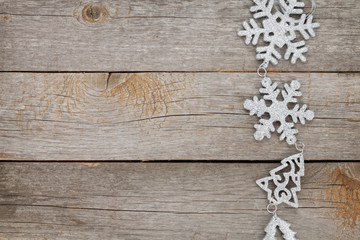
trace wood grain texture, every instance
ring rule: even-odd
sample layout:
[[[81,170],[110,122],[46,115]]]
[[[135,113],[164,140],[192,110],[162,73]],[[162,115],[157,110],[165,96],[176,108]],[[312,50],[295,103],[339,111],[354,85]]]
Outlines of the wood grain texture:
[[[71,160],[115,160],[279,160],[295,152],[295,149],[280,141],[278,133],[273,133],[272,138],[257,142],[253,137],[254,130],[253,125],[258,122],[257,116],[249,116],[242,106],[244,100],[258,94],[260,80],[252,73],[147,73],[125,74],[89,73],[85,74],[43,73],[1,73],[0,118],[1,159],[40,160],[44,159]],[[306,143],[306,160],[359,160],[360,151],[359,74],[319,73],[271,73],[271,78],[281,84],[297,78],[302,84],[301,90],[304,94],[299,103],[306,103],[316,114],[315,119],[305,125],[295,124],[299,130],[298,139]]]
[[[1,36],[0,49],[0,71],[171,71],[253,71],[261,63],[255,60],[255,48],[247,45],[236,34],[242,27],[242,22],[252,16],[249,11],[252,1],[224,0],[193,0],[189,1],[171,0],[167,1],[137,0],[116,1],[30,0],[1,0],[0,5],[0,32]],[[307,64],[299,63],[295,66],[283,61],[275,68],[280,71],[360,71],[360,28],[360,2],[356,0],[316,0],[317,8],[314,18],[321,23],[321,28],[316,31],[317,37],[307,42],[309,51],[306,55],[308,59]]]
[[[216,240],[261,239],[264,235],[264,228],[271,217],[266,211],[267,200],[264,193],[253,180],[267,175],[270,169],[275,168],[279,164],[199,163],[85,163],[81,164],[69,163],[0,163],[1,190],[0,199],[0,238],[13,240],[24,239],[130,239],[134,240],[147,239],[177,239]],[[278,215],[290,222],[299,239],[355,240],[360,233],[359,223],[360,219],[360,197],[359,193],[360,179],[360,163],[336,163],[330,164],[312,163],[306,165],[306,175],[302,179],[302,190],[299,194],[300,207],[296,209],[281,205],[278,210]]]
[[[253,125],[259,121],[242,108],[244,100],[258,94],[260,82],[254,71],[261,62],[255,60],[255,47],[246,45],[235,33],[242,28],[242,22],[250,18],[251,0],[157,0],[0,0],[0,73],[0,121],[0,160],[44,160],[91,161],[74,163],[56,162],[0,162],[0,240],[44,239],[122,239],[126,240],[165,239],[218,240],[261,239],[264,235],[264,228],[271,217],[266,211],[266,194],[255,184],[255,180],[268,174],[277,164],[259,163],[270,160],[279,160],[296,152],[274,134],[270,140],[255,142]],[[307,63],[293,65],[283,61],[269,72],[272,79],[281,83],[296,79],[301,82],[303,95],[300,102],[305,103],[315,112],[315,119],[303,126],[295,125],[300,131],[297,137],[306,144],[305,160],[333,160],[339,163],[306,163],[306,176],[301,179],[302,190],[299,194],[300,209],[280,206],[278,215],[291,223],[299,239],[353,240],[360,236],[360,162],[352,163],[339,162],[345,160],[360,160],[360,27],[360,0],[316,0],[315,20],[321,22],[321,28],[316,30],[317,37],[308,41]],[[105,163],[100,160],[233,160],[254,161],[258,163],[157,163]],[[93,72],[89,73],[53,73],[49,72]]]

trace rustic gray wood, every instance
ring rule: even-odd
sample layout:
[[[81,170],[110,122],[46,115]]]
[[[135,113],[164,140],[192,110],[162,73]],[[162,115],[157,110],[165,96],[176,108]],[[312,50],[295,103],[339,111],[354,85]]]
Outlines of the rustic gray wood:
[[[255,47],[246,46],[243,40],[236,35],[237,31],[242,28],[242,22],[251,17],[249,9],[253,1],[226,0],[198,0],[186,1],[170,0],[166,1],[136,0],[117,1],[29,0],[1,0],[0,5],[0,54],[0,71],[168,71],[254,71],[261,62],[255,61]],[[317,37],[307,42],[310,51],[306,54],[309,61],[305,64],[299,63],[293,66],[283,61],[275,68],[280,71],[360,71],[360,23],[360,2],[356,0],[316,0],[317,6],[315,17],[321,24],[321,28],[316,31]]]
[[[0,239],[77,239],[125,239],[130,240],[165,239],[218,240],[261,239],[264,235],[264,228],[271,217],[266,211],[266,194],[255,184],[255,180],[265,176],[278,164],[252,163],[248,161],[280,160],[296,152],[294,148],[279,142],[277,133],[269,140],[257,143],[252,136],[257,118],[249,116],[242,106],[244,100],[258,94],[260,80],[254,71],[261,62],[255,61],[255,47],[246,45],[236,34],[250,14],[251,0],[170,0],[164,1],[142,0],[26,0],[0,0],[0,71],[9,73],[0,73],[0,160],[43,160],[92,161],[73,163],[58,162],[22,163],[0,162]],[[360,0],[316,0],[315,20],[321,23],[316,38],[308,41],[307,63],[292,65],[283,61],[277,66],[269,69],[271,78],[282,83],[295,79],[301,81],[302,100],[316,113],[316,119],[303,126],[296,126],[300,131],[298,138],[306,144],[305,160],[360,160],[360,63]],[[290,222],[299,239],[353,240],[360,236],[360,163],[307,163],[299,197],[300,209],[280,206],[278,215]],[[242,160],[248,163],[106,163],[100,160]],[[62,72],[95,72],[93,73],[49,73]]]
[[[257,116],[249,116],[242,106],[244,100],[258,94],[260,79],[253,73],[148,73],[126,74],[89,73],[85,74],[43,73],[0,73],[1,92],[0,99],[0,138],[2,159],[39,160],[45,159],[68,160],[215,160],[278,160],[296,152],[295,148],[279,141],[278,133],[273,133],[272,138],[259,142],[253,139],[254,130],[253,125],[258,122]],[[360,150],[359,73],[348,74],[334,73],[271,73],[271,78],[281,84],[297,78],[302,84],[301,90],[303,94],[300,103],[306,103],[315,113],[315,119],[305,125],[295,124],[299,130],[298,139],[306,144],[306,160],[359,160]]]
[[[70,163],[0,163],[0,230],[1,238],[14,240],[23,239],[133,239],[177,239],[216,240],[261,239],[264,235],[264,229],[271,216],[265,210],[267,204],[266,195],[253,180],[267,175],[270,169],[275,168],[279,164],[207,163],[87,163],[80,164]],[[312,163],[306,165],[306,176],[301,179],[303,189],[299,194],[300,207],[296,209],[280,205],[278,215],[290,222],[299,239],[355,240],[360,233],[360,228],[356,223],[360,217],[360,199],[358,194],[360,183],[360,163],[336,163],[330,164]],[[355,224],[350,220],[355,217]]]

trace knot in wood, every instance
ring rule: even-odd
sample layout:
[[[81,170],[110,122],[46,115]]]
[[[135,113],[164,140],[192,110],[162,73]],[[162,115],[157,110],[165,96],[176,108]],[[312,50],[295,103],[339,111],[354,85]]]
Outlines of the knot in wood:
[[[104,22],[108,21],[109,16],[109,12],[107,8],[105,6],[88,4],[89,5],[84,6],[83,10],[82,11],[82,17],[85,22],[93,23]]]

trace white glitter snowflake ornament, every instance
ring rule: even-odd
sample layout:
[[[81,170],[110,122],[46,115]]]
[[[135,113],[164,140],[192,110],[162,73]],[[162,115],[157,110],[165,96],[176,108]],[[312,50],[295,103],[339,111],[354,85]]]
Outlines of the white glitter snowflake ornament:
[[[286,84],[284,86],[285,90],[281,91],[282,100],[277,99],[279,95],[280,91],[277,87],[277,83],[272,83],[271,78],[265,77],[262,81],[263,88],[260,88],[260,93],[264,94],[263,99],[258,99],[255,95],[252,100],[247,99],[244,103],[244,108],[250,111],[250,116],[255,114],[260,118],[259,123],[254,125],[256,131],[254,134],[255,139],[261,141],[264,137],[271,138],[271,132],[275,132],[274,122],[280,122],[280,126],[276,129],[280,136],[281,141],[285,139],[289,145],[296,144],[296,139],[295,134],[299,133],[297,129],[293,128],[294,124],[300,120],[301,124],[305,124],[305,120],[312,120],[314,117],[314,111],[308,110],[305,104],[300,108],[299,104],[296,104],[291,110],[288,106],[289,103],[297,103],[297,98],[303,94],[297,90],[301,87],[299,81],[293,80],[290,85]],[[268,107],[266,102],[271,102]],[[268,119],[265,117],[268,116]]]
[[[263,66],[266,68],[270,62],[274,65],[278,64],[278,60],[283,56],[276,48],[282,48],[286,45],[286,50],[284,57],[287,61],[291,56],[291,63],[295,64],[298,58],[303,62],[307,61],[304,53],[308,51],[304,41],[295,41],[296,33],[299,33],[306,40],[315,36],[314,28],[320,27],[320,23],[312,22],[313,18],[311,14],[309,15],[303,14],[304,3],[297,0],[278,0],[279,10],[274,4],[274,0],[252,0],[256,4],[249,9],[253,14],[253,19],[243,23],[244,30],[238,32],[238,36],[246,36],[245,43],[250,44],[257,45],[260,35],[263,34],[263,41],[270,43],[266,46],[260,46],[256,48],[257,53],[256,58],[258,60],[263,60]],[[263,18],[262,23],[260,27],[254,19],[260,19]],[[292,16],[297,16],[296,19]]]

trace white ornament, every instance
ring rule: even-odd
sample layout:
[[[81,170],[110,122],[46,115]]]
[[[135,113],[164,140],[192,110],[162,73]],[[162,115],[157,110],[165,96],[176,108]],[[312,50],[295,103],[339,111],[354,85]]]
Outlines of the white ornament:
[[[270,43],[266,46],[260,46],[256,48],[257,53],[256,58],[258,60],[264,60],[263,65],[266,69],[270,61],[274,65],[278,64],[278,59],[281,59],[282,55],[276,48],[283,48],[286,44],[286,50],[284,57],[287,61],[291,56],[291,63],[295,64],[298,58],[303,62],[306,62],[306,58],[303,54],[308,51],[304,41],[294,41],[297,33],[300,33],[305,40],[315,36],[314,28],[320,27],[319,23],[312,22],[313,18],[312,15],[303,14],[304,3],[296,0],[278,0],[279,6],[281,10],[277,9],[274,4],[274,0],[253,0],[255,5],[250,8],[254,19],[249,20],[249,24],[246,20],[243,24],[244,30],[238,32],[238,36],[246,36],[245,43],[250,44],[257,45],[260,35],[263,34],[263,41]],[[262,20],[262,26],[259,26],[255,19],[266,18]],[[298,19],[293,18],[296,14]]]
[[[282,165],[270,171],[270,176],[259,179],[256,182],[261,188],[267,192],[267,197],[269,201],[276,205],[281,203],[285,203],[293,207],[298,208],[298,200],[296,192],[301,191],[301,184],[300,179],[305,173],[303,153],[299,153],[291,156],[282,160],[281,163]],[[273,184],[277,187],[273,190],[269,189],[269,183],[271,180]],[[289,189],[290,182],[294,183],[295,186]],[[289,171],[283,171],[289,169]]]
[[[303,94],[297,90],[301,87],[299,81],[293,80],[290,85],[286,84],[284,86],[285,90],[282,90],[281,93],[283,100],[278,100],[277,98],[280,92],[277,88],[277,83],[272,83],[271,78],[265,77],[262,81],[263,88],[260,88],[260,93],[264,94],[263,99],[258,99],[255,95],[252,100],[247,99],[244,103],[244,108],[250,111],[250,116],[255,114],[260,118],[259,123],[254,125],[256,131],[254,134],[255,139],[261,141],[264,137],[271,138],[271,132],[275,132],[274,122],[280,122],[280,126],[276,129],[280,136],[281,141],[285,139],[289,145],[295,144],[296,140],[295,134],[299,131],[292,126],[300,120],[301,124],[305,124],[305,120],[312,120],[314,117],[314,112],[310,110],[305,110],[308,108],[305,104],[300,108],[299,104],[296,104],[293,109],[289,109],[288,104],[297,102],[297,98]],[[269,119],[261,118],[265,113],[269,113]],[[271,105],[267,107],[266,101],[271,101]],[[288,116],[291,117],[291,122],[286,121]]]
[[[271,220],[265,229],[266,235],[263,239],[264,240],[277,240],[276,236],[275,238],[277,228],[278,226],[279,230],[283,233],[283,238],[286,240],[299,240],[295,237],[296,233],[290,229],[290,224],[276,216],[273,216]]]

